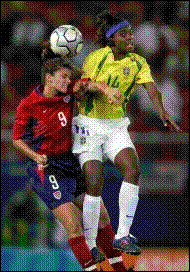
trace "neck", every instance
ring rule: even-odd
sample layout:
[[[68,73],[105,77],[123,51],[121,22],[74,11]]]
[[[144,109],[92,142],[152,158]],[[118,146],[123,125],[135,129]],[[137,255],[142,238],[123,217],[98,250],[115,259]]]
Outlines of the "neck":
[[[54,89],[53,88],[46,85],[44,87],[43,96],[46,97],[55,97],[56,96],[58,92]]]
[[[124,59],[129,53],[125,51],[122,51],[115,47],[112,47],[112,50],[114,55],[114,59],[115,61],[118,60]]]

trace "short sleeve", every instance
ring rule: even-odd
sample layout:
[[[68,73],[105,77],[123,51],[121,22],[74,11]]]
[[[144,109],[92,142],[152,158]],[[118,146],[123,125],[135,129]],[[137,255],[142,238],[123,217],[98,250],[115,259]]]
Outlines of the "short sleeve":
[[[24,134],[25,133],[27,124],[30,118],[30,114],[29,107],[28,107],[23,103],[21,102],[19,106],[17,108],[15,119],[13,127],[13,138],[14,140],[22,138],[22,137]]]
[[[154,80],[151,74],[150,68],[145,59],[144,60],[142,64],[142,66],[137,76],[136,80],[136,84],[141,84],[150,82],[154,82]]]

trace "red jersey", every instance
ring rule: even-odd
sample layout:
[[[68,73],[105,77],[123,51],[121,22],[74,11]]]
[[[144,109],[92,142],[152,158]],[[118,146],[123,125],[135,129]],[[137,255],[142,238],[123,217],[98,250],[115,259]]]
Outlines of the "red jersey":
[[[17,109],[16,116],[13,129],[13,139],[21,139],[26,140],[30,147],[35,151],[40,154],[53,155],[59,155],[71,150],[72,144],[72,136],[71,127],[73,115],[73,99],[72,88],[70,87],[67,93],[54,97],[44,97],[42,94],[43,89],[43,85],[41,85],[34,89],[30,95],[22,100]]]

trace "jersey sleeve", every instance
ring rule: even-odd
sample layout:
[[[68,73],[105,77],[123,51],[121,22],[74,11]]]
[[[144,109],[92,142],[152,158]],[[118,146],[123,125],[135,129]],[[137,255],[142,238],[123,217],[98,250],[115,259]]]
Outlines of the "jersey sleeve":
[[[22,138],[23,135],[24,137],[24,132],[25,134],[27,124],[30,118],[29,109],[25,104],[21,102],[17,108],[15,119],[13,127],[13,139],[16,140]]]
[[[83,64],[83,65],[82,69],[83,73],[81,78],[90,79],[93,81],[95,81],[97,76],[98,71],[97,62],[97,58],[96,54],[91,54],[87,56]]]
[[[144,61],[140,70],[136,79],[136,84],[141,84],[150,82],[154,82],[154,80],[151,74],[150,68],[148,64],[144,58]]]

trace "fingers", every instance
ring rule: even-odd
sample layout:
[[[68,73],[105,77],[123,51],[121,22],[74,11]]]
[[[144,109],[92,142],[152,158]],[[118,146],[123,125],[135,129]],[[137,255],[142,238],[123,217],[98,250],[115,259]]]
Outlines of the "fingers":
[[[47,156],[45,155],[43,155],[41,156],[42,160],[38,162],[37,161],[37,165],[39,170],[42,170],[48,166],[50,164],[47,164]]]
[[[113,94],[114,97],[120,98],[122,94],[121,93],[119,89],[116,89],[114,93]]]
[[[110,104],[112,104],[118,101],[118,99],[116,99],[113,95],[111,98],[110,96],[108,100]]]
[[[109,94],[108,99],[110,104],[112,104],[119,101],[117,100],[120,99],[122,95],[119,89],[114,88],[114,91],[113,92]]]
[[[165,120],[164,122],[164,126],[167,127],[168,127],[172,130],[176,131],[177,132],[182,132],[182,131],[178,125],[174,122],[173,122],[170,120]]]
[[[39,170],[44,170],[42,169],[48,166],[47,161],[48,160],[47,155],[43,154],[44,155],[39,155],[37,159],[37,165]]]
[[[44,164],[46,165],[41,164],[37,164],[39,170],[42,170],[48,166],[50,164]]]
[[[88,83],[79,81],[77,82],[76,82],[73,88],[73,92],[75,93],[75,92],[79,91],[80,88],[83,88],[87,86],[87,84]]]
[[[47,162],[47,155],[43,154],[42,157],[43,157],[45,162]]]
[[[172,124],[173,127],[176,132],[182,132],[182,131],[179,127],[178,125],[174,124]]]

